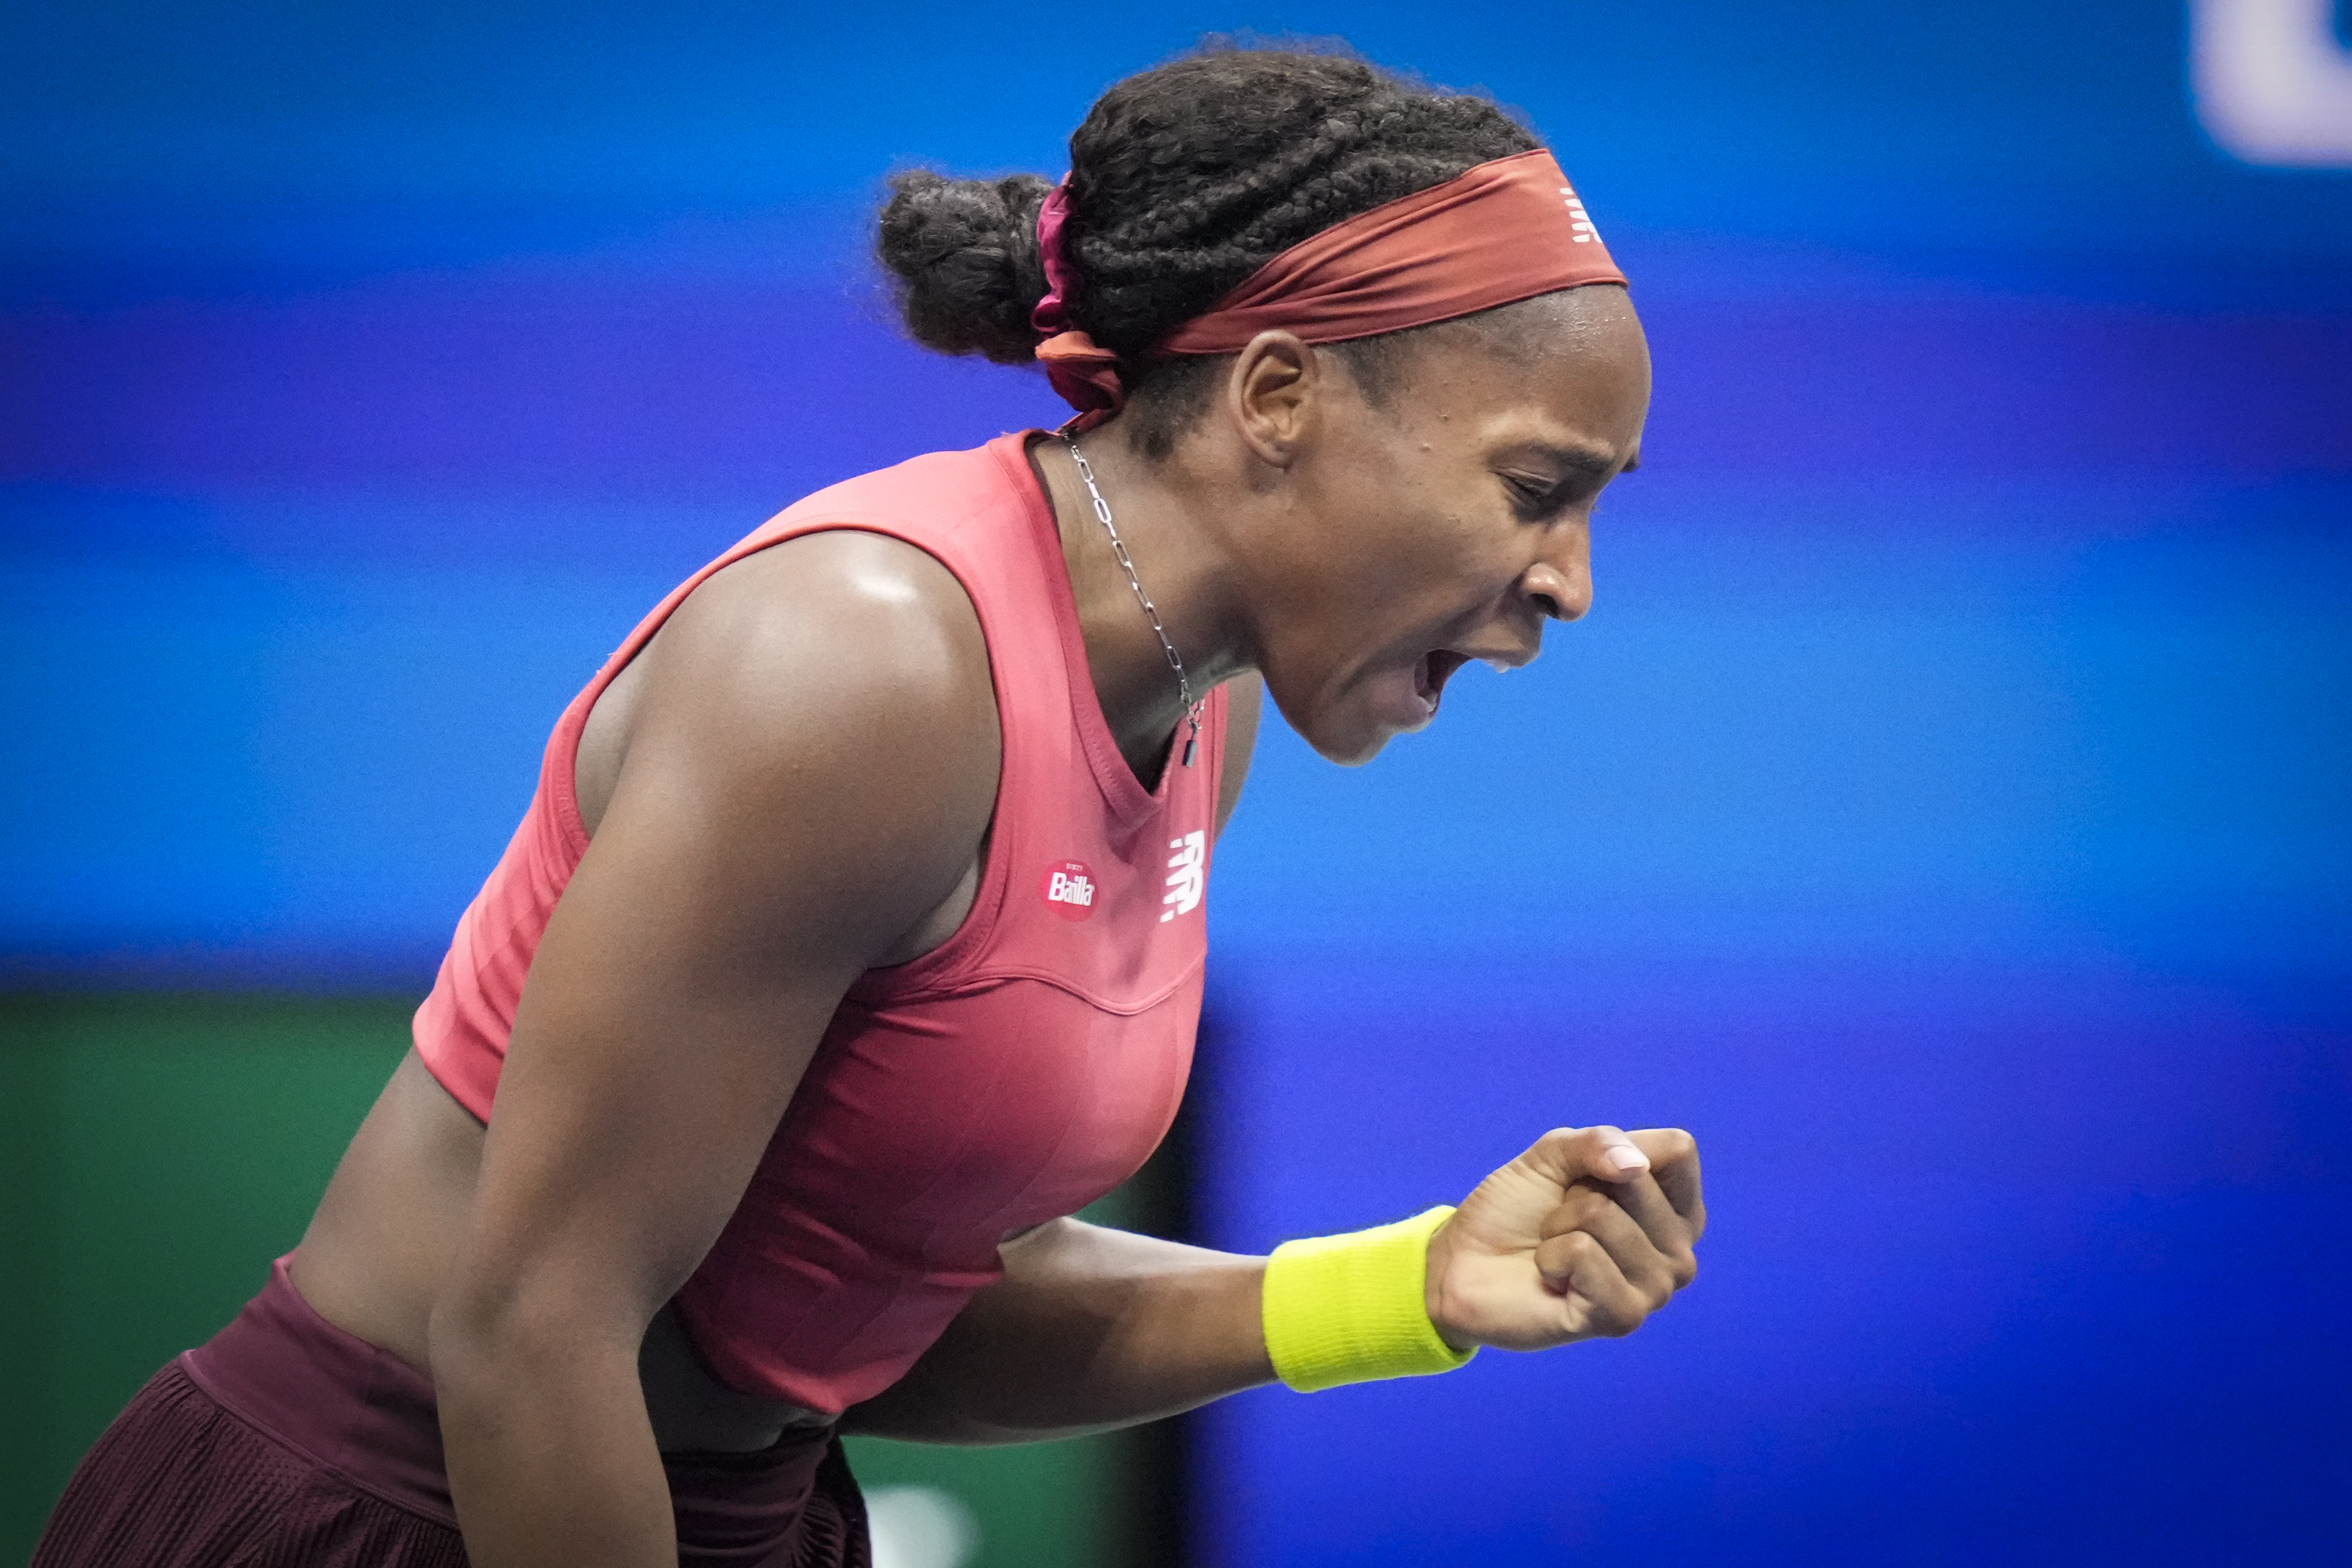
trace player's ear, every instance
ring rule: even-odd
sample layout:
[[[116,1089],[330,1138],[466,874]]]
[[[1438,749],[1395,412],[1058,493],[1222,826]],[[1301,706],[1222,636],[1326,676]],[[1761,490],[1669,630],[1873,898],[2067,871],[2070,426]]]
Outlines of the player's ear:
[[[1226,381],[1226,409],[1246,445],[1265,462],[1276,468],[1289,467],[1301,443],[1310,436],[1328,380],[1317,351],[1290,331],[1270,330],[1258,333],[1239,353]]]

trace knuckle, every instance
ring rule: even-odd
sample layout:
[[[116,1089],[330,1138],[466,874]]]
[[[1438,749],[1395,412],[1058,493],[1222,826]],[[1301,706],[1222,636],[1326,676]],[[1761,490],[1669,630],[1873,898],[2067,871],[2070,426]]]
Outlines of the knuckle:
[[[1597,1325],[1598,1331],[1602,1337],[1623,1338],[1634,1333],[1645,1321],[1646,1313],[1630,1307],[1604,1309],[1600,1315]]]
[[[1558,1239],[1548,1246],[1550,1257],[1546,1270],[1570,1281],[1591,1281],[1598,1273],[1606,1255],[1594,1239],[1584,1232],[1574,1232]]]
[[[1627,1286],[1644,1303],[1644,1312],[1654,1311],[1671,1298],[1675,1288],[1671,1270],[1662,1263],[1626,1271]]]
[[[1539,1136],[1515,1163],[1539,1171],[1549,1167],[1572,1167],[1580,1163],[1580,1130],[1569,1128],[1554,1128]]]
[[[1579,1228],[1601,1217],[1612,1206],[1612,1198],[1590,1186],[1580,1185],[1570,1189],[1563,1200],[1561,1207],[1572,1216]]]

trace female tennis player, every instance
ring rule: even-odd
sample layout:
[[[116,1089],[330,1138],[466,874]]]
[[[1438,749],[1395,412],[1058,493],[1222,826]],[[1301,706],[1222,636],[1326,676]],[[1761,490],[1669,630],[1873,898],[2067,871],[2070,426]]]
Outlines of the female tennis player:
[[[1553,158],[1489,102],[1407,86],[1350,58],[1217,50],[1117,85],[1074,134],[1066,180],[898,178],[878,243],[915,338],[940,350],[1044,363],[1077,418],[848,481],[793,505],[679,588],[635,630],[558,723],[529,814],[459,927],[405,1058],[356,1135],[298,1249],[232,1325],[156,1375],[88,1457],[56,1513],[37,1564],[589,1567],[865,1563],[865,1519],[836,1433],[963,1444],[1020,1441],[1151,1420],[1278,1377],[1298,1389],[1450,1369],[1484,1344],[1529,1350],[1633,1329],[1691,1279],[1702,1211],[1694,1145],[1678,1131],[1551,1130],[1452,1208],[1243,1258],[1121,1233],[1069,1218],[1137,1169],[1168,1128],[1184,1085],[1202,991],[1210,846],[1241,789],[1263,692],[1318,753],[1351,764],[1431,721],[1460,665],[1532,659],[1545,622],[1588,607],[1588,518],[1602,486],[1635,464],[1650,390],[1645,344],[1619,272]]]

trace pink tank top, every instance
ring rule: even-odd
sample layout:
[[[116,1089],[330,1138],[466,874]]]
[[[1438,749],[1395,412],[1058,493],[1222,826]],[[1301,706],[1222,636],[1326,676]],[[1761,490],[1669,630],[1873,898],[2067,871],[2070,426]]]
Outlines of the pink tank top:
[[[715,1374],[740,1390],[834,1413],[890,1386],[1001,1268],[996,1247],[1007,1232],[1075,1212],[1133,1174],[1170,1126],[1185,1082],[1201,998],[1205,942],[1202,898],[1223,755],[1224,693],[1212,694],[1193,767],[1169,762],[1156,793],[1142,789],[1114,744],[1093,690],[1054,518],[1015,434],[972,451],[931,455],[820,491],[780,514],[672,593],[637,627],[565,712],[550,738],[535,798],[509,846],[465,915],[415,1030],[418,1051],[437,1080],[478,1117],[488,1121],[515,1009],[547,920],[588,842],[574,796],[575,749],[595,698],[703,577],[752,552],[811,531],[852,528],[905,539],[943,562],[971,597],[988,646],[1003,738],[1001,780],[981,884],[970,914],[946,944],[908,964],[866,972],[846,995],[724,1233],[675,1300],[688,1331]]]

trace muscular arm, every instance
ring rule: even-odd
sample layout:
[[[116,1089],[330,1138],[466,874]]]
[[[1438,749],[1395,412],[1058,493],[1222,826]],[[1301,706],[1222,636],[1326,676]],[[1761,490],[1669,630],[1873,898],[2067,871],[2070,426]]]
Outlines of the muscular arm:
[[[900,1383],[847,1414],[843,1428],[921,1442],[985,1445],[1066,1437],[1172,1415],[1274,1378],[1258,1323],[1265,1259],[1216,1252],[1064,1218],[1039,1228],[1003,1246],[1005,1277],[976,1298]]]
[[[676,1562],[670,1500],[638,1381],[638,1352],[651,1317],[697,1266],[734,1208],[842,994],[959,887],[985,831],[997,775],[997,721],[977,619],[953,578],[920,551],[871,536],[827,533],[776,547],[716,575],[684,604],[639,661],[621,763],[593,838],[545,933],[518,1011],[466,1232],[430,1320],[429,1344],[453,1497],[471,1561],[484,1568],[666,1568]]]
[[[1170,1416],[1274,1378],[1260,1317],[1265,1259],[1221,1253],[1061,1219],[1003,1246],[1004,1278],[979,1295],[900,1383],[846,1414],[845,1429],[917,1441],[982,1446],[1071,1436]],[[1631,1333],[1696,1276],[1692,1249],[1706,1223],[1696,1145],[1685,1132],[1557,1129],[1484,1180],[1430,1240],[1424,1303],[1438,1332],[1459,1349],[1485,1344],[1526,1351]]]

